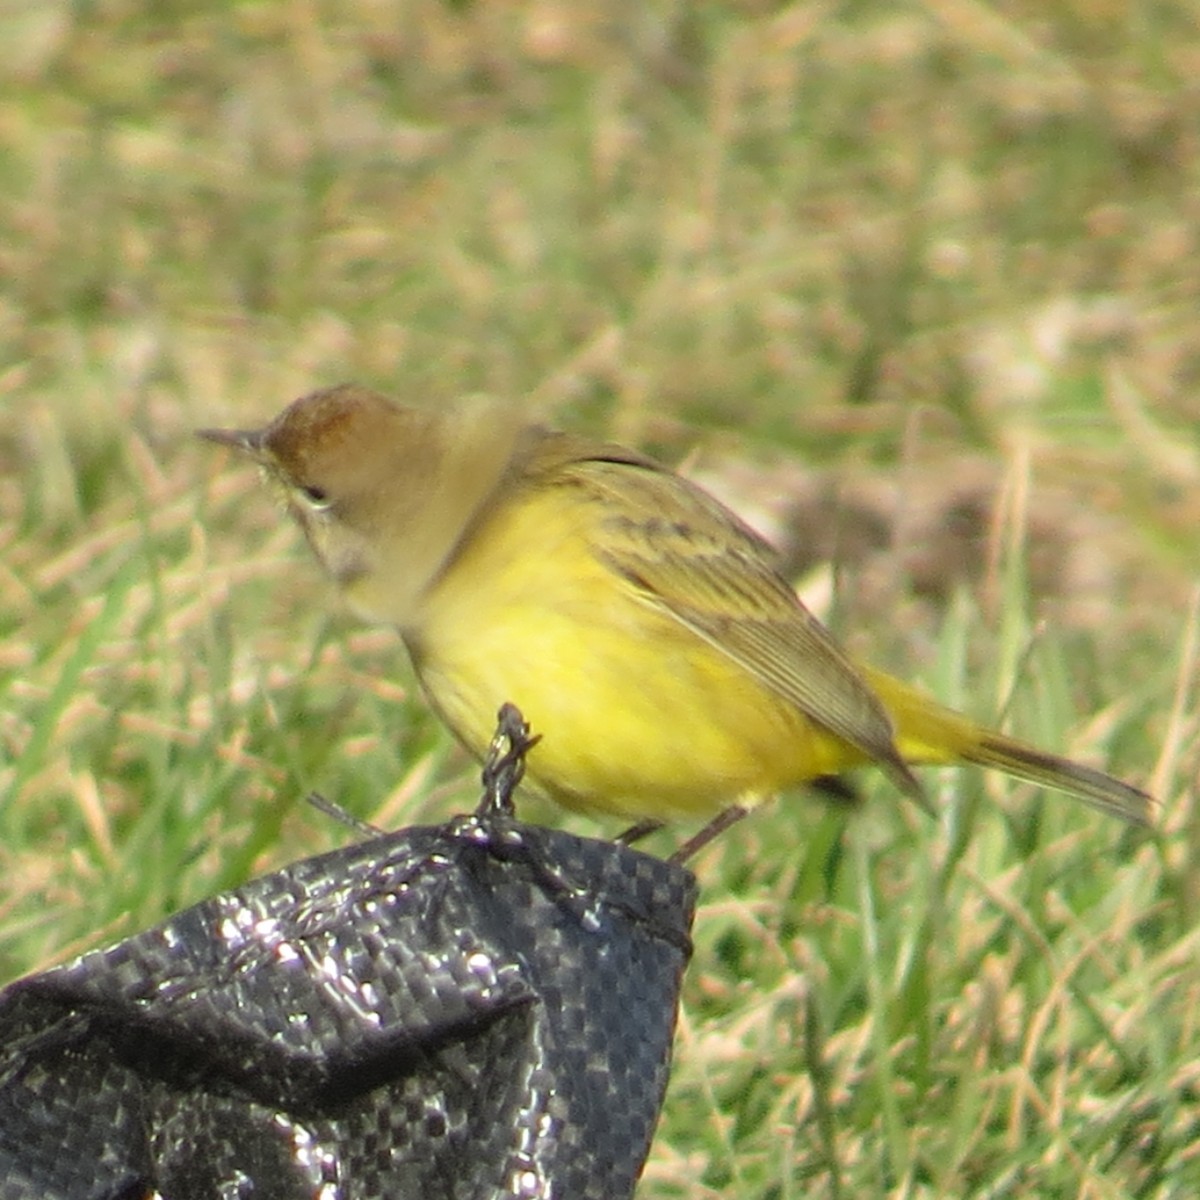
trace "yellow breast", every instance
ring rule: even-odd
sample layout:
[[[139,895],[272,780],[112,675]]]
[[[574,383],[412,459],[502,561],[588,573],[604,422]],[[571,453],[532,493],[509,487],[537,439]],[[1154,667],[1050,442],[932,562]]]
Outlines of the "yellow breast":
[[[466,747],[481,757],[494,731],[497,709],[505,700],[515,703],[542,739],[528,759],[528,778],[567,807],[658,819],[710,815],[733,802],[748,803],[794,783],[859,762],[862,758],[762,687],[748,672],[671,617],[643,601],[632,586],[603,564],[594,550],[604,514],[587,496],[561,487],[530,491],[490,515],[429,594],[408,640],[421,681],[435,707]]]

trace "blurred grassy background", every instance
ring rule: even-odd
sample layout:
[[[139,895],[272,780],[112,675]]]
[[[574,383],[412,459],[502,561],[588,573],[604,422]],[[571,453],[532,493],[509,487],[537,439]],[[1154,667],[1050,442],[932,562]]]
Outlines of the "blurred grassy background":
[[[1200,546],[1200,19],[1193,4],[1088,0],[813,3],[437,2],[98,4],[10,0],[0,10],[0,979],[49,963],[346,835],[298,801],[313,786],[387,826],[438,818],[471,802],[475,774],[422,709],[394,636],[345,619],[253,477],[189,437],[195,425],[259,423],[300,392],[350,377],[433,402],[471,389],[511,397],[547,419],[634,442],[686,467],[774,535],[806,592],[860,653],[1013,730],[1149,783],[1164,800],[1159,833],[1144,842],[1071,803],[965,773],[930,777],[946,812],[938,824],[896,805],[884,785],[853,818],[797,797],[749,820],[696,864],[705,886],[671,1093],[640,1197],[961,1196],[1193,1197],[1200,1189],[1200,971],[1197,967],[1195,592]]]

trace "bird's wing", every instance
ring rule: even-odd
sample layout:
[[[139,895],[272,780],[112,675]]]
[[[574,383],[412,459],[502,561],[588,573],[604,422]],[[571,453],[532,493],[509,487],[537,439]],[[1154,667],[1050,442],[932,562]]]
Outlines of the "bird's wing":
[[[819,725],[881,765],[904,791],[923,800],[923,790],[897,752],[890,717],[866,681],[773,566],[770,546],[706,492],[650,460],[622,451],[620,457],[600,457],[594,444],[591,457],[555,465],[559,479],[590,489],[603,504],[606,542],[596,550],[608,567],[631,584],[643,600],[674,618]]]

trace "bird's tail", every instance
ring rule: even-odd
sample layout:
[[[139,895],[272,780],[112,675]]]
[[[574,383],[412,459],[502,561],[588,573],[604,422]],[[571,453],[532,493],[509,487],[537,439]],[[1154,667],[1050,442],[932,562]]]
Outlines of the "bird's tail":
[[[996,770],[1031,783],[1068,793],[1100,810],[1136,824],[1148,825],[1155,802],[1149,794],[1101,771],[1071,761],[986,728],[941,705],[918,690],[889,675],[867,668],[863,673],[893,719],[897,747],[907,762],[945,764],[965,762]]]

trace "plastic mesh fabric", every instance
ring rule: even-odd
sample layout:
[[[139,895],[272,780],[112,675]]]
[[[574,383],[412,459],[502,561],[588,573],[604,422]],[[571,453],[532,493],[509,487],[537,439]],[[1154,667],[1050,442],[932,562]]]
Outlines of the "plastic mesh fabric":
[[[163,925],[0,991],[0,1200],[203,1200],[497,1200],[617,1200],[631,1196],[648,1150],[666,1084],[679,985],[688,954],[696,884],[687,870],[622,846],[504,821],[470,818],[439,827],[412,828],[301,862],[184,911]]]

